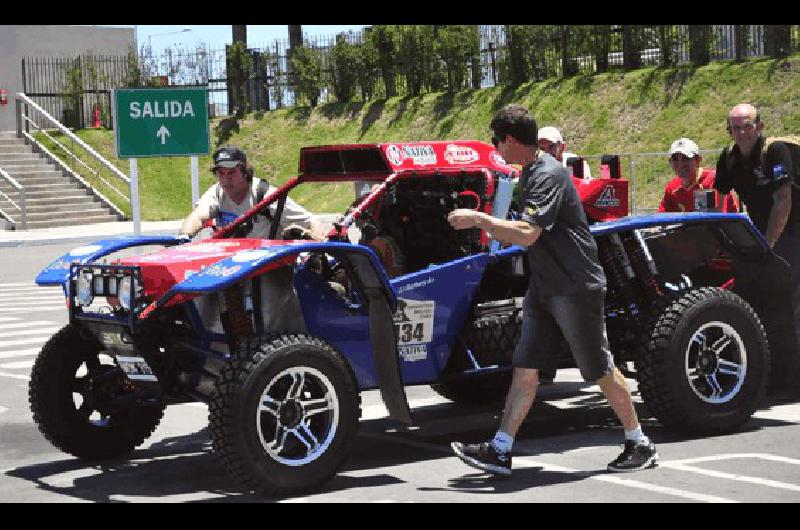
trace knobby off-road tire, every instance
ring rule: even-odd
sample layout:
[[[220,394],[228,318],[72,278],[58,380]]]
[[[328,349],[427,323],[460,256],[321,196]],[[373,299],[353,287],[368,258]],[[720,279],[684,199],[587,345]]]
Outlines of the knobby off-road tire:
[[[116,365],[101,362],[99,355],[101,347],[96,341],[83,338],[77,326],[70,324],[61,329],[45,343],[34,364],[29,387],[29,399],[34,421],[47,440],[59,449],[76,457],[96,460],[116,458],[126,455],[148,438],[159,424],[164,412],[164,406],[133,407],[109,413],[103,409],[112,399],[130,391],[130,383]]]
[[[750,419],[765,391],[770,361],[770,356],[766,333],[756,314],[746,301],[734,293],[718,288],[705,287],[688,291],[678,298],[664,303],[655,311],[648,327],[649,333],[641,353],[635,362],[642,399],[653,414],[665,427],[692,434],[713,434],[731,431]]]
[[[521,332],[522,311],[501,315],[488,315],[475,320],[465,333],[464,340],[481,366],[497,365],[502,366],[509,366]],[[468,378],[444,382],[432,385],[431,388],[440,395],[456,403],[470,405],[496,403],[504,400],[511,383],[512,371],[498,373],[472,376]],[[448,366],[448,371],[458,372],[473,368],[465,353],[456,351],[452,360],[454,366]]]
[[[346,360],[331,346],[319,339],[302,335],[283,335],[266,340],[256,339],[244,342],[237,357],[226,363],[209,402],[209,415],[213,450],[228,473],[248,488],[262,494],[274,496],[296,495],[319,486],[331,478],[344,463],[360,418],[360,398],[354,376]]]

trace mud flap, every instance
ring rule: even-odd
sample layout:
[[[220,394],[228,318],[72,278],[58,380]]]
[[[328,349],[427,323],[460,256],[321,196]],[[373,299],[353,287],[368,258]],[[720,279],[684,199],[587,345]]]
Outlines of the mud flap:
[[[366,255],[351,253],[345,258],[349,261],[367,299],[369,314],[370,337],[377,380],[382,398],[391,418],[404,424],[413,425],[414,423],[405,392],[401,374],[400,360],[390,304],[390,299],[384,286]]]

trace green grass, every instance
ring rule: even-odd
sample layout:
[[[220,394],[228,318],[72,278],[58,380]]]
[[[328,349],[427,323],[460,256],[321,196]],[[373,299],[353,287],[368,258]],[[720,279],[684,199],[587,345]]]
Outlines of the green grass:
[[[540,126],[554,125],[562,129],[570,151],[582,154],[665,152],[673,140],[684,135],[693,138],[702,149],[720,148],[730,142],[724,127],[727,112],[735,104],[746,101],[759,105],[768,135],[800,133],[800,53],[785,61],[760,59],[741,62],[717,62],[704,67],[647,68],[627,73],[615,72],[530,83],[515,89],[497,87],[454,94],[437,93],[367,102],[326,104],[315,109],[299,108],[252,114],[240,122],[240,130],[225,143],[244,147],[257,175],[279,185],[296,174],[299,152],[301,146],[346,143],[374,143],[445,139],[490,139],[488,126],[494,113],[508,103],[528,105]],[[175,219],[185,216],[191,208],[189,158],[140,159],[139,164],[140,186],[143,219],[152,220]],[[313,212],[343,211],[352,199],[351,183],[301,186],[291,196]],[[113,132],[86,130],[77,134],[127,174],[129,164],[113,157]],[[638,175],[636,197],[648,203],[658,200],[667,176],[650,172]],[[209,157],[200,157],[201,191],[213,183]],[[704,160],[706,166],[713,166],[717,160]]]

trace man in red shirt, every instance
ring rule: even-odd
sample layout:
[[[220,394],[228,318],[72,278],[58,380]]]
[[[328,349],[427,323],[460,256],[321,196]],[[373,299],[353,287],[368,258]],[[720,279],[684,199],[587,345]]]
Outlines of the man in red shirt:
[[[689,138],[680,138],[671,145],[669,152],[670,162],[674,172],[677,176],[666,185],[664,194],[657,212],[690,212],[695,211],[696,199],[701,201],[705,190],[711,190],[714,194],[716,209],[725,212],[739,212],[738,202],[731,193],[721,195],[714,190],[714,185],[716,170],[701,167],[702,157],[699,152],[698,145]]]

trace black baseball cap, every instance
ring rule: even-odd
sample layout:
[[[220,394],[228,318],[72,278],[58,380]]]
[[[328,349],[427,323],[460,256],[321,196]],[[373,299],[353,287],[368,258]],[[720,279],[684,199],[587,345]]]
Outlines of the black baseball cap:
[[[218,149],[213,153],[213,163],[212,170],[222,167],[227,168],[234,168],[241,164],[241,165],[246,166],[246,156],[243,150],[234,146],[226,146]]]

